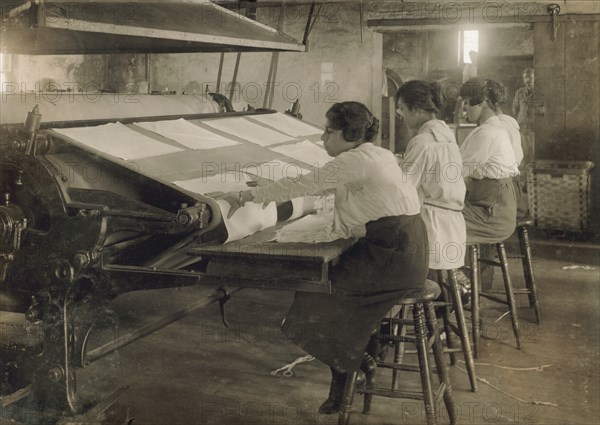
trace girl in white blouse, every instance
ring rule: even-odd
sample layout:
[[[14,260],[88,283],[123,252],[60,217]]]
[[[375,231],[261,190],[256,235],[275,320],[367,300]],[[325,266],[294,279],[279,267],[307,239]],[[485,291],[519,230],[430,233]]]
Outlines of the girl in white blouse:
[[[495,243],[506,239],[515,231],[517,209],[515,192],[512,178],[519,174],[518,165],[509,135],[496,113],[503,95],[493,81],[475,77],[461,86],[461,96],[467,103],[466,109],[469,121],[479,125],[466,138],[460,149],[463,160],[463,176],[467,185],[467,193],[463,212],[467,229],[467,243]],[[485,290],[491,288],[491,274],[482,276],[482,285]],[[487,257],[492,254],[482,249],[482,257]]]
[[[395,156],[389,151],[370,143],[377,135],[379,122],[363,104],[356,102],[335,103],[326,114],[326,129],[322,137],[326,151],[335,158],[321,168],[294,181],[285,179],[246,191],[224,194],[224,198],[236,209],[245,202],[285,201],[301,196],[319,194],[326,190],[335,189],[334,221],[337,231],[349,236],[355,226],[366,226],[366,236],[361,238],[345,253],[331,273],[332,294],[297,293],[282,328],[284,334],[303,349],[330,366],[332,374],[329,396],[319,409],[321,414],[331,414],[339,411],[347,374],[360,368],[368,372],[367,379],[372,379],[375,365],[373,359],[365,353],[369,337],[386,313],[406,291],[422,287],[426,279],[428,267],[428,251],[426,229],[420,214],[420,204],[417,192],[397,164]]]
[[[417,133],[409,142],[401,166],[409,182],[417,188],[422,203],[421,214],[427,227],[430,253],[429,260],[429,268],[435,270],[456,269],[464,265],[466,233],[465,222],[462,212],[466,190],[462,174],[462,160],[454,134],[444,121],[436,119],[436,113],[442,109],[441,92],[439,84],[416,80],[408,82],[401,86],[397,94],[397,111],[403,118],[408,128]]]

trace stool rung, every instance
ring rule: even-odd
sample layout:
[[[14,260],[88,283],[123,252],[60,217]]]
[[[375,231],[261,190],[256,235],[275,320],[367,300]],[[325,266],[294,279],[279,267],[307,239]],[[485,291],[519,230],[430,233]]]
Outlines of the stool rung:
[[[459,336],[461,336],[461,332],[459,328],[454,324],[453,323],[449,323],[450,330],[454,333]]]
[[[489,299],[496,302],[508,305],[509,304],[506,300],[496,296],[492,294],[482,292],[480,295],[481,296],[485,298]]]
[[[430,349],[432,348],[435,341],[435,339],[434,335],[431,335],[427,340],[427,345],[428,349]]]
[[[452,348],[444,347],[443,350],[444,353],[450,353],[463,352],[463,349],[461,348]]]
[[[513,289],[513,293],[516,294],[531,294],[531,290],[529,289],[523,288],[519,288],[517,289]]]
[[[441,382],[437,392],[434,395],[435,400],[436,404],[440,403],[444,395],[446,390],[446,386],[445,382]]]
[[[478,261],[481,263],[486,264],[492,266],[502,267],[502,264],[499,262],[492,260],[479,258]]]
[[[388,322],[392,325],[396,324],[399,325],[403,325],[410,326],[414,325],[414,323],[413,319],[390,318],[386,318],[381,322]]]
[[[377,363],[378,367],[389,369],[404,371],[409,372],[420,372],[420,369],[418,365],[399,364],[391,362],[382,362],[378,361]],[[437,373],[437,369],[434,365],[431,369],[432,373]]]
[[[406,391],[390,390],[378,388],[371,389],[361,388],[356,391],[361,394],[371,394],[376,396],[380,396],[390,398],[406,399],[419,400],[424,400],[422,392],[412,391]]]
[[[449,302],[439,301],[435,301],[432,303],[434,307],[448,307],[453,305],[453,303]]]
[[[381,340],[397,342],[401,342],[416,343],[416,339],[417,338],[408,336],[384,335],[378,335],[378,339]]]
[[[531,292],[531,290],[527,288],[513,288],[513,294],[530,294]],[[505,293],[505,291],[488,291],[485,293],[489,294],[493,294],[504,295]]]

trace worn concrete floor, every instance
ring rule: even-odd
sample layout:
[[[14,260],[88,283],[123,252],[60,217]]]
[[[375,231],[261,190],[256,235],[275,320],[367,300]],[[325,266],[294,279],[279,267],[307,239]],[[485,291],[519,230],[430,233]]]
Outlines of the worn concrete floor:
[[[296,365],[291,377],[273,376],[270,372],[306,354],[288,341],[278,330],[293,297],[292,293],[281,291],[242,290],[227,303],[229,329],[221,324],[218,306],[213,304],[79,371],[79,391],[83,396],[101,398],[120,386],[129,386],[117,402],[101,415],[98,424],[124,424],[133,417],[133,424],[145,425],[208,424],[336,424],[337,415],[318,415],[318,405],[328,396],[329,368],[317,360]],[[600,424],[599,321],[600,304],[598,255],[592,253],[594,270],[562,268],[575,264],[550,258],[537,260],[534,266],[541,299],[542,326],[535,325],[533,311],[526,307],[526,296],[520,300],[523,347],[520,351],[515,348],[509,316],[496,321],[505,311],[503,306],[486,303],[483,312],[485,323],[481,354],[477,362],[477,373],[481,380],[478,393],[470,393],[467,376],[459,369],[465,366],[450,367],[453,390],[461,424]],[[95,338],[98,343],[116,334],[122,335],[154,318],[161,317],[202,297],[209,292],[206,288],[192,287],[176,290],[159,290],[126,294],[113,302],[111,307],[119,316],[119,329],[99,331]],[[362,415],[362,399],[355,399],[355,413],[351,418],[351,424],[425,424],[421,402],[375,398],[371,415]],[[513,260],[511,264],[514,280],[520,283],[521,265]],[[407,374],[403,382],[415,386],[418,382],[417,374]],[[64,423],[92,423],[90,419],[65,418]],[[441,406],[441,423],[448,423],[445,411]]]

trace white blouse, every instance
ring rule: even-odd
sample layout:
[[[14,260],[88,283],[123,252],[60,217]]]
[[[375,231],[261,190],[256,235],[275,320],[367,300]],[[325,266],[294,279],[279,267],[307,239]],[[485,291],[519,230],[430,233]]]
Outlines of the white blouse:
[[[516,160],[519,166],[523,158],[523,151],[521,141],[520,128],[518,122],[514,118],[509,115],[505,114],[499,114],[501,115],[496,115],[508,133],[514,152]]]
[[[417,188],[421,200],[427,204],[431,204],[460,211],[463,207],[466,189],[462,175],[462,158],[452,130],[442,120],[430,120],[423,124],[419,130],[417,135],[411,139],[407,147],[401,166],[408,180]]]
[[[252,188],[253,202],[284,201],[302,196],[319,194],[329,189],[335,189],[334,230],[347,237],[351,236],[353,228],[387,216],[414,215],[419,213],[420,209],[419,197],[414,186],[408,183],[406,177],[397,163],[395,156],[388,150],[375,146],[371,143],[363,143],[355,148],[340,154],[321,168],[293,180],[285,179],[263,186]]]
[[[492,116],[483,123],[474,129],[467,137],[461,146],[460,151],[463,161],[463,170],[462,175],[466,178],[482,179],[483,178],[498,179],[514,177],[519,174],[518,166],[508,133],[497,116]]]
[[[464,259],[466,236],[466,227],[462,210],[464,203],[466,188],[462,175],[462,158],[452,130],[442,120],[430,120],[423,124],[414,138],[409,142],[401,166],[408,180],[416,187],[423,206],[421,212],[427,228],[429,244],[429,268],[439,270],[458,268],[464,265]]]

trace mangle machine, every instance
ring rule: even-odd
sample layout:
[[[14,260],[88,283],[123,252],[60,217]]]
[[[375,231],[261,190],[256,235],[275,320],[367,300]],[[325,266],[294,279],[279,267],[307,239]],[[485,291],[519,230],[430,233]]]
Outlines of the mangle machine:
[[[71,413],[81,412],[76,385],[76,371],[169,322],[162,319],[142,333],[122,337],[92,350],[87,344],[94,321],[103,315],[109,302],[125,292],[192,285],[214,286],[214,294],[193,304],[195,309],[214,302],[224,303],[233,293],[243,287],[329,292],[328,268],[352,243],[351,239],[319,244],[278,244],[270,242],[277,228],[290,219],[310,212],[313,201],[300,199],[264,208],[256,204],[235,223],[226,221],[224,206],[211,197],[204,184],[210,181],[217,192],[274,178],[259,172],[264,163],[292,164],[299,169],[309,169],[316,164],[289,157],[278,147],[310,143],[316,150],[321,130],[288,115],[265,109],[248,112],[232,112],[220,95],[164,95],[134,94],[134,102],[114,101],[119,94],[62,92],[49,97],[33,92],[3,92],[0,114],[0,180],[2,196],[0,208],[0,310],[21,314],[43,331],[26,345],[16,340],[2,346],[3,370],[2,406],[30,397],[37,403]],[[304,45],[277,31],[207,1],[185,2],[136,2],[136,24],[114,22],[115,11],[125,2],[105,1],[95,2],[105,13],[93,13],[85,19],[68,14],[86,2],[15,1],[3,14],[1,45],[2,53],[37,54],[287,51],[303,52]],[[215,176],[229,176],[220,187]]]

